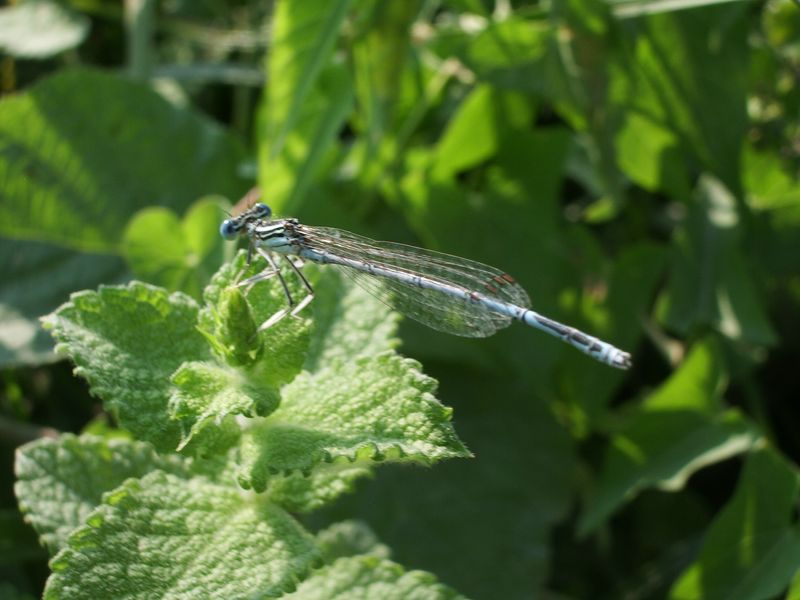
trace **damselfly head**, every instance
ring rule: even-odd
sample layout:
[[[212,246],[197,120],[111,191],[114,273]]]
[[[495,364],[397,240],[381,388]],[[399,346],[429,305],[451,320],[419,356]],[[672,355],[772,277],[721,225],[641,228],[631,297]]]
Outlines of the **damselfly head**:
[[[223,221],[220,227],[220,233],[223,238],[227,240],[233,240],[241,233],[246,230],[246,226],[251,222],[269,218],[272,215],[270,207],[263,203],[255,203],[255,204],[236,217],[232,217]]]

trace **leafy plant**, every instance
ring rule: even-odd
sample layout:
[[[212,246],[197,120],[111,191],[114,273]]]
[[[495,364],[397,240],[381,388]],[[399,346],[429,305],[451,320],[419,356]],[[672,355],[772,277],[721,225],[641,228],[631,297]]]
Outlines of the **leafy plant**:
[[[336,287],[337,294],[323,294],[321,311],[338,314],[312,330],[310,319],[290,319],[256,336],[256,327],[284,301],[277,283],[265,283],[249,303],[232,283],[244,267],[244,252],[223,267],[205,290],[203,308],[188,296],[138,282],[77,294],[44,321],[59,345],[121,425],[141,441],[66,436],[22,447],[17,458],[17,493],[22,509],[54,555],[45,598],[138,595],[143,589],[163,597],[205,594],[214,597],[277,597],[304,583],[297,593],[316,595],[332,586],[344,594],[369,585],[395,586],[398,598],[408,584],[448,598],[455,595],[433,582],[371,558],[369,575],[356,560],[309,578],[311,568],[322,564],[322,552],[312,537],[286,511],[308,512],[334,500],[380,461],[431,463],[444,458],[469,456],[449,424],[450,411],[434,400],[435,382],[420,372],[418,364],[394,353],[394,326],[383,327],[380,336],[365,325],[397,321],[376,301],[332,278],[319,285]],[[61,505],[59,516],[52,514],[54,501]],[[194,458],[169,454],[177,449]]]
[[[3,48],[0,111],[0,318],[0,438],[17,451],[18,501],[52,558],[51,569],[15,505],[11,451],[7,452],[0,512],[0,596],[36,596],[49,576],[49,596],[112,595],[133,588],[168,596],[214,589],[220,597],[255,594],[303,597],[449,597],[455,588],[473,598],[767,598],[798,595],[798,462],[796,385],[800,212],[798,141],[800,10],[794,0],[489,2],[476,0],[133,3],[143,12],[124,16],[118,2],[37,0],[2,9],[0,43]],[[281,304],[282,295],[266,282],[244,296],[228,287],[244,260],[220,240],[217,226],[231,203],[256,183],[276,214],[478,259],[509,271],[527,289],[537,310],[585,329],[634,353],[634,369],[626,374],[606,369],[560,343],[518,326],[481,341],[449,337],[402,322],[373,299],[322,268],[313,274],[318,295],[308,312],[254,338],[253,329]],[[81,377],[70,377],[37,319],[42,316]],[[426,465],[467,451],[475,457],[424,468],[374,467],[377,462]],[[123,68],[140,81],[96,69],[98,64]]]

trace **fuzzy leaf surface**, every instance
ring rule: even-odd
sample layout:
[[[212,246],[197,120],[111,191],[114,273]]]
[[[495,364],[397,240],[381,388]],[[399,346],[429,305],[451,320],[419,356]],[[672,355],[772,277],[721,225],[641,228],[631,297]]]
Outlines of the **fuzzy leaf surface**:
[[[240,490],[199,479],[182,479],[158,470],[139,480],[129,480],[105,497],[102,505],[89,515],[86,525],[71,535],[67,547],[51,561],[52,573],[43,596],[48,600],[63,598],[77,599],[114,598],[125,600],[142,600],[155,597],[174,600],[196,597],[231,598],[278,597],[291,590],[321,560],[312,538],[280,507],[241,495]]]
[[[465,598],[452,589],[438,582],[434,575],[420,570],[407,571],[401,566],[388,560],[373,556],[356,556],[337,559],[333,564],[317,571],[299,586],[295,592],[286,596],[285,600],[368,600],[374,598],[385,600],[454,600]]]
[[[174,450],[178,442],[178,425],[169,420],[167,410],[172,388],[169,377],[186,361],[202,361],[211,359],[211,351],[206,341],[195,327],[199,309],[194,300],[182,293],[168,294],[166,290],[138,282],[124,286],[101,286],[97,292],[86,291],[73,294],[70,300],[42,321],[51,330],[58,343],[57,349],[66,353],[76,365],[75,372],[88,380],[92,393],[103,399],[105,406],[117,414],[121,424],[139,439],[152,442],[159,450]]]
[[[85,522],[88,515],[100,502],[103,494],[115,488],[130,477],[141,477],[154,469],[165,469],[177,474],[184,470],[183,464],[177,457],[169,458],[159,456],[149,444],[121,439],[107,439],[91,436],[77,437],[67,433],[56,440],[43,439],[32,442],[18,449],[15,467],[17,479],[15,490],[21,509],[52,555],[65,546],[68,534]]]
[[[374,532],[362,521],[353,519],[335,523],[317,533],[316,541],[328,564],[340,558],[352,556],[369,554],[381,558],[389,558],[390,550],[386,545],[382,544]]]
[[[222,441],[232,433],[233,424],[226,418],[238,414],[252,417],[269,415],[280,403],[279,389],[297,375],[305,360],[312,321],[302,317],[287,317],[268,329],[256,335],[256,327],[277,311],[286,308],[286,299],[277,278],[258,283],[245,296],[231,285],[257,273],[266,267],[261,260],[255,258],[249,267],[245,266],[245,255],[242,251],[232,263],[225,264],[214,276],[203,294],[208,305],[199,313],[199,327],[215,349],[217,356],[210,360],[183,363],[172,377],[173,391],[169,407],[170,415],[181,423],[181,449],[194,441],[196,447],[210,448]],[[287,285],[295,298],[301,298],[304,290],[297,278],[288,277]]]
[[[362,358],[346,363],[336,363],[313,374],[303,373],[283,389],[281,407],[270,417],[254,425],[244,436],[242,448],[242,484],[263,491],[270,473],[310,472],[320,464],[338,460],[365,463],[378,460],[413,461],[429,464],[441,459],[470,456],[450,424],[451,411],[433,397],[437,382],[422,373],[415,361],[388,352],[378,356]]]
[[[371,356],[397,347],[400,341],[396,336],[400,315],[335,269],[321,269],[315,285],[315,299],[312,305],[314,313],[312,334],[304,368],[313,372],[334,361],[350,361],[360,357]]]

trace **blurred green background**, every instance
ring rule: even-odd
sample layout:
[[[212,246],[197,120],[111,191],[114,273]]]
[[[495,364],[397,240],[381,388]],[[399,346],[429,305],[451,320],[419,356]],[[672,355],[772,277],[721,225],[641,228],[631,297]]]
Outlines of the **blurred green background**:
[[[108,419],[66,362],[58,360],[37,319],[66,300],[70,292],[134,277],[198,296],[209,275],[230,255],[217,234],[223,211],[256,184],[275,214],[464,256],[508,270],[528,290],[536,310],[584,329],[633,353],[634,368],[624,374],[601,365],[543,334],[518,325],[487,339],[460,339],[404,321],[402,351],[440,381],[439,400],[454,408],[455,429],[477,457],[425,469],[386,467],[355,493],[304,520],[314,529],[343,518],[363,518],[408,568],[423,568],[471,598],[800,598],[800,532],[797,525],[799,435],[798,382],[800,307],[800,5],[790,0],[746,1],[278,0],[162,0],[7,1],[0,9],[0,411],[0,597],[38,596],[48,572],[45,553],[22,520],[13,493],[14,447],[43,435],[98,427]]]

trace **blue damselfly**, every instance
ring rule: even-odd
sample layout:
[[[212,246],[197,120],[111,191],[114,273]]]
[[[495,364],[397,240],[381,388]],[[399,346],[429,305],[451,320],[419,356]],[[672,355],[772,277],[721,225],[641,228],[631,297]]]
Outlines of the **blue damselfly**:
[[[225,239],[232,240],[243,234],[249,239],[248,265],[255,251],[265,259],[270,267],[236,285],[247,286],[278,276],[289,305],[273,315],[259,327],[259,331],[267,329],[288,315],[295,315],[311,302],[315,293],[293,257],[325,265],[338,265],[363,288],[401,313],[437,330],[465,337],[486,337],[517,320],[555,336],[603,363],[621,369],[628,369],[631,364],[630,355],[608,343],[530,310],[530,299],[523,288],[507,273],[474,261],[398,243],[376,241],[334,228],[307,226],[292,218],[271,219],[271,208],[259,201],[238,215],[225,220],[219,229]],[[303,299],[296,303],[282,276],[276,260],[282,255],[308,291]]]

